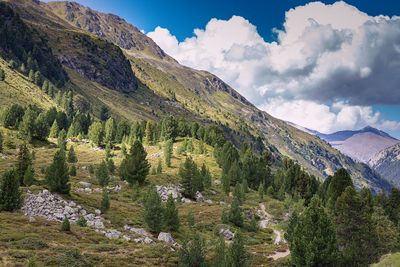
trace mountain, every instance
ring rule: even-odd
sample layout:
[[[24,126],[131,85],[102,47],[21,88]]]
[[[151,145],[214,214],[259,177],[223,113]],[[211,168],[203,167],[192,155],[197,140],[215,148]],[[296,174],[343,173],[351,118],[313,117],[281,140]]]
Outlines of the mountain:
[[[379,152],[371,158],[368,162],[369,165],[381,174],[396,186],[400,186],[400,143],[398,143],[385,149]]]
[[[358,163],[334,149],[321,139],[297,129],[257,108],[232,88],[214,75],[206,71],[196,70],[183,66],[165,53],[149,38],[124,20],[114,15],[101,13],[75,3],[67,2],[58,2],[44,3],[32,0],[7,0],[6,2],[18,13],[24,23],[43,38],[66,72],[68,78],[64,88],[71,90],[85,98],[91,103],[94,113],[98,113],[101,106],[106,105],[115,117],[133,121],[144,119],[157,120],[168,114],[183,117],[204,124],[216,124],[222,127],[227,137],[238,147],[244,142],[248,142],[257,152],[264,146],[274,153],[277,158],[288,156],[299,162],[306,170],[322,179],[332,174],[336,170],[343,167],[349,171],[358,187],[367,186],[374,189],[389,188],[389,184],[365,164]]]
[[[382,131],[369,126],[355,131],[341,131],[330,134],[324,134],[318,133],[317,135],[324,140],[330,143],[332,146],[355,160],[366,163],[375,155],[379,152],[399,142],[397,139]]]

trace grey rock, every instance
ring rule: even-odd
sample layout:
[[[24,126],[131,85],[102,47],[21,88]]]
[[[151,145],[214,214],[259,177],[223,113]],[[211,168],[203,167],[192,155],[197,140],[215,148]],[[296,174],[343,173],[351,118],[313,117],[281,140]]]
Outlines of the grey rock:
[[[78,183],[80,184],[80,185],[86,188],[89,187],[91,187],[92,184],[88,182],[84,182],[82,181]]]
[[[136,243],[146,244],[150,244],[154,242],[151,238],[147,237],[139,237],[141,238],[137,238],[133,240]]]
[[[228,240],[232,240],[234,237],[234,233],[229,230],[229,229],[222,228],[219,230],[219,234],[224,237],[224,238]]]
[[[202,192],[197,191],[195,194],[195,198],[196,202],[204,202],[204,198],[202,194],[200,193]]]
[[[165,242],[171,245],[175,245],[176,243],[176,242],[173,238],[171,234],[166,232],[160,232],[158,236],[158,240]]]

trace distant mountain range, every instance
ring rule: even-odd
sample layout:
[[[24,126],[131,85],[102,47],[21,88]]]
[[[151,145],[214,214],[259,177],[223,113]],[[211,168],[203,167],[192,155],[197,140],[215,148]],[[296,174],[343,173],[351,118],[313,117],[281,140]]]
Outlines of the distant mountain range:
[[[359,130],[348,130],[335,132],[330,134],[326,134],[288,122],[288,124],[308,133],[319,137],[327,142],[344,154],[359,162],[366,163],[388,180],[395,185],[400,186],[400,141],[387,133],[378,129],[368,126]]]

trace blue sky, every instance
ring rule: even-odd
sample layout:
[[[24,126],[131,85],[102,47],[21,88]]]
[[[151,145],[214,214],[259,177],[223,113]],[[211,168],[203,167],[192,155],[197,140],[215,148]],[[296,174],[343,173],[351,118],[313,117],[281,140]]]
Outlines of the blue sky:
[[[400,60],[396,52],[400,47],[400,37],[396,31],[399,26],[399,21],[390,17],[400,14],[400,2],[391,0],[367,1],[346,1],[346,3],[331,5],[336,1],[321,1],[324,5],[308,5],[304,9],[298,8],[312,1],[282,0],[258,1],[254,0],[238,1],[188,1],[178,0],[162,1],[140,0],[131,1],[125,0],[79,0],[78,2],[99,11],[116,14],[143,30],[167,52],[184,64],[195,68],[208,70],[218,75],[259,107],[279,118],[292,121],[303,126],[326,132],[347,129],[356,129],[371,124],[388,132],[396,137],[400,138],[400,100],[399,87],[400,79],[391,79],[398,74],[397,70],[386,66],[400,66]],[[311,69],[329,68],[329,63],[318,58],[328,57],[333,45],[346,45],[348,41],[344,30],[353,32],[352,44],[361,37],[366,44],[357,44],[351,49],[352,56],[334,71],[320,73],[318,80],[306,85],[311,80],[309,74],[298,75]],[[259,50],[258,62],[250,57],[226,61],[227,56],[254,53]],[[372,41],[380,41],[393,48],[392,54],[386,53],[386,45],[380,48],[366,47]],[[305,53],[297,49],[298,44],[306,47],[308,55],[299,59],[295,53]],[[359,28],[358,21],[372,20],[375,28],[365,26]],[[299,37],[292,29],[296,27],[297,19],[299,25],[304,25],[298,31],[304,31],[304,35]],[[349,51],[338,52],[334,49],[337,54],[335,59],[339,61],[348,55]],[[223,36],[225,31],[238,32],[238,38]],[[382,21],[376,22],[377,15],[389,16]],[[292,67],[282,66],[276,58],[281,59]],[[320,12],[331,18],[326,20],[318,16]],[[280,30],[283,36],[280,40],[274,28]],[[282,84],[294,85],[291,89],[282,88]],[[358,66],[348,66],[351,61],[358,62]],[[378,40],[369,39],[368,35],[377,36]],[[241,34],[249,37],[244,40],[239,38]],[[231,41],[220,45],[218,40]],[[314,22],[303,22],[310,17]],[[311,51],[323,51],[317,55]],[[363,50],[366,55],[357,55]],[[199,62],[190,60],[195,57]],[[289,9],[296,9],[285,14]],[[341,20],[347,21],[343,26]],[[285,21],[289,26],[285,28]],[[194,29],[201,30],[194,33]],[[246,66],[245,70],[239,67]]]

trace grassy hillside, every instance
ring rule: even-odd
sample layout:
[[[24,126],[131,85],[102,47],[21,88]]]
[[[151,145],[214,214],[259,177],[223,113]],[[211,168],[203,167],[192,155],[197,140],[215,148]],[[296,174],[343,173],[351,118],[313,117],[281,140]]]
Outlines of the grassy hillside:
[[[380,262],[375,264],[371,265],[371,267],[391,267],[400,266],[400,253],[394,253],[396,254],[391,254],[383,256]]]
[[[149,245],[145,245],[119,240],[111,240],[89,228],[83,228],[73,224],[71,233],[61,232],[59,223],[45,221],[38,216],[34,222],[30,222],[20,211],[15,213],[0,213],[0,265],[13,265],[24,264],[30,259],[34,259],[38,266],[71,266],[75,261],[80,263],[89,262],[97,266],[152,266],[156,265],[169,266],[177,265],[177,251],[172,250],[162,242]],[[110,186],[121,185],[123,189],[117,193],[110,193],[111,208],[104,216],[108,222],[106,226],[115,229],[121,230],[125,224],[137,227],[147,228],[142,216],[143,212],[142,199],[146,193],[148,187],[156,185],[169,185],[179,183],[180,179],[177,174],[179,167],[187,156],[191,156],[200,167],[205,162],[213,176],[213,186],[204,193],[205,198],[213,200],[211,204],[205,203],[177,203],[180,217],[181,229],[172,235],[180,244],[195,232],[199,233],[206,241],[206,250],[208,257],[212,257],[214,249],[213,245],[218,238],[216,225],[221,224],[221,216],[223,211],[232,200],[232,196],[226,196],[222,191],[221,185],[215,185],[215,180],[220,179],[220,170],[214,159],[212,147],[206,146],[207,154],[188,153],[177,155],[176,150],[183,140],[179,139],[174,145],[174,151],[171,168],[164,165],[162,174],[148,176],[146,184],[140,189],[138,198],[132,199],[133,189],[123,182],[116,176],[112,176]],[[101,193],[83,193],[74,191],[81,186],[78,182],[88,182],[92,184],[91,189],[100,188],[94,174],[89,173],[89,166],[97,166],[105,156],[105,151],[82,143],[68,143],[67,147],[74,146],[78,159],[76,177],[71,177],[71,195],[64,198],[72,200],[92,212],[100,207]],[[285,251],[286,244],[274,245],[275,236],[271,227],[255,233],[242,230],[251,253],[252,266],[274,266],[280,261],[274,261],[268,257],[278,250]],[[43,177],[42,168],[49,165],[56,150],[55,139],[46,144],[37,144],[31,147],[35,152],[35,159],[33,163],[38,182],[29,188],[23,188],[24,193],[28,190],[38,192],[43,189]],[[272,214],[274,219],[281,223],[284,214],[288,211],[283,202],[266,197],[263,202],[268,213]],[[11,169],[16,160],[17,149],[6,147],[5,157],[0,158],[0,171]],[[159,159],[163,159],[161,145],[145,146],[150,164],[155,166]],[[257,192],[251,191],[247,194],[243,209],[255,212],[260,204]],[[14,131],[2,129],[6,134],[6,143],[13,147],[21,142],[16,139]],[[123,157],[118,145],[111,153],[117,166]],[[188,224],[187,218],[190,210],[194,213],[196,223],[193,230]],[[273,229],[280,229],[281,225],[279,222]],[[194,140],[195,148],[199,145],[198,141]],[[237,228],[228,226],[233,231]]]

